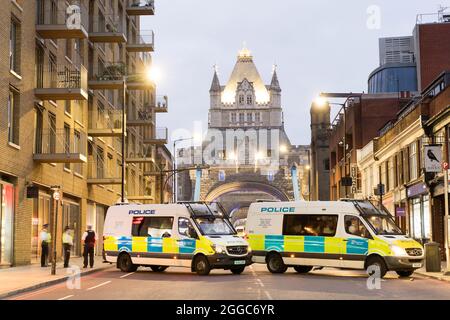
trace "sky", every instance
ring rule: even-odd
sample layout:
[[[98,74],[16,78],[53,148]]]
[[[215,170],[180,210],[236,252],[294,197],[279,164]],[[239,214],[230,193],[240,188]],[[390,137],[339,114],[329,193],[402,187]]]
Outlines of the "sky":
[[[161,73],[157,85],[157,94],[169,96],[169,113],[157,115],[157,126],[168,127],[171,140],[196,135],[199,127],[206,129],[209,105],[209,91],[213,74],[213,66],[218,65],[220,84],[225,85],[236,61],[236,57],[244,42],[253,55],[255,63],[265,83],[270,84],[273,65],[277,64],[277,71],[281,87],[286,131],[293,145],[310,144],[310,118],[309,111],[311,103],[320,92],[367,92],[367,76],[379,65],[378,38],[382,37],[412,35],[417,14],[436,13],[440,5],[450,7],[450,0],[285,0],[155,0],[156,12],[154,16],[141,17],[141,30],[155,30],[155,52],[153,56],[153,66]]]

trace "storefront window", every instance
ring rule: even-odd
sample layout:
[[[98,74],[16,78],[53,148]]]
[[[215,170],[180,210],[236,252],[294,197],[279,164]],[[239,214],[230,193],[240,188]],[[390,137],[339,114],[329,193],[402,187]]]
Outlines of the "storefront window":
[[[411,221],[412,237],[416,239],[431,239],[431,220],[429,208],[429,195],[423,195],[425,196],[414,198],[412,199],[410,208],[411,216]]]
[[[1,196],[0,200],[1,204],[0,211],[0,265],[10,265],[12,262],[13,240],[13,226],[14,204],[14,185],[0,183],[0,192]]]
[[[80,247],[81,242],[80,231],[80,207],[78,204],[70,202],[64,199],[63,212],[63,216],[62,220],[63,222],[63,230],[67,226],[69,226],[73,233],[73,242],[74,244],[71,249],[71,254],[74,256],[78,256],[81,254]]]
[[[423,199],[422,211],[423,219],[423,224],[424,238],[429,239],[431,239],[431,220],[429,206],[429,196],[424,196]]]
[[[420,206],[421,208],[420,202],[420,198],[414,198],[412,201],[411,213],[412,221],[412,230],[413,232],[412,237],[416,239],[421,239],[422,237],[422,233],[420,211]]]
[[[35,204],[33,209],[32,226],[31,249],[31,256],[32,262],[38,262],[40,258],[41,252],[41,246],[39,242],[39,234],[44,224],[49,224],[50,222],[51,199],[49,195],[40,194],[38,199],[35,199]]]

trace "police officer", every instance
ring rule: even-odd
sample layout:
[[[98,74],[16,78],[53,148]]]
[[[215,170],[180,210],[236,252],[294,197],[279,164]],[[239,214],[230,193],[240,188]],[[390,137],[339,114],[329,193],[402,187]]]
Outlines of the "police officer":
[[[71,230],[69,226],[66,226],[62,237],[63,244],[64,260],[64,268],[68,268],[69,266],[69,262],[71,254],[71,249],[73,245],[73,237],[71,233]]]
[[[48,224],[44,224],[42,229],[40,233],[41,247],[41,267],[48,267],[49,243],[50,245],[51,239],[51,235],[48,231]]]
[[[88,262],[88,255],[89,257],[89,264],[92,269],[94,265],[94,250],[95,244],[98,239],[96,233],[92,230],[92,226],[88,225],[87,228],[82,237],[82,241],[84,241],[84,249],[83,253],[84,261],[84,268],[87,268]]]

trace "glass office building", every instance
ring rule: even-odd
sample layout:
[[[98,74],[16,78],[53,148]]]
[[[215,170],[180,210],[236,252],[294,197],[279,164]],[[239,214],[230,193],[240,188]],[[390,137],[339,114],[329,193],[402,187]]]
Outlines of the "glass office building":
[[[376,69],[370,74],[368,82],[368,93],[370,94],[399,92],[404,91],[414,92],[418,91],[418,86],[416,64],[414,63],[402,63],[398,64],[386,64]]]

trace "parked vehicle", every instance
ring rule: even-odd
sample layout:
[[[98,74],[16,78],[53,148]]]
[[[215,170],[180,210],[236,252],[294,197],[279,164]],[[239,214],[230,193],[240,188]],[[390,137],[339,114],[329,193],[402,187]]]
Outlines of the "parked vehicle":
[[[395,224],[389,212],[381,206],[381,208],[368,201],[345,200],[332,202],[261,202],[251,204],[248,214],[246,231],[250,245],[253,250],[253,261],[266,264],[271,273],[284,273],[288,267],[293,267],[298,273],[307,273],[315,267],[333,267],[355,269],[365,269],[371,274],[378,269],[382,278],[388,271],[395,271],[401,277],[408,277],[417,269],[422,267],[424,256],[424,250],[419,243],[403,234]]]
[[[116,205],[109,208],[106,216],[104,230],[104,244],[106,261],[116,263],[118,268],[125,272],[135,271],[140,266],[149,266],[154,272],[161,272],[170,267],[187,267],[201,275],[208,275],[211,269],[224,269],[236,274],[242,273],[247,265],[251,264],[251,251],[246,241],[238,236],[227,216],[218,203],[196,203],[162,204],[142,205],[134,204]]]

